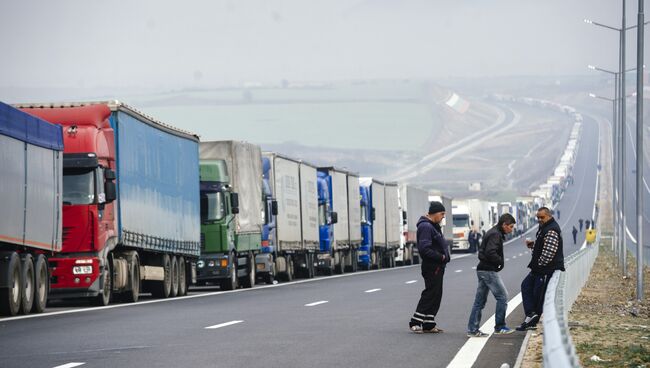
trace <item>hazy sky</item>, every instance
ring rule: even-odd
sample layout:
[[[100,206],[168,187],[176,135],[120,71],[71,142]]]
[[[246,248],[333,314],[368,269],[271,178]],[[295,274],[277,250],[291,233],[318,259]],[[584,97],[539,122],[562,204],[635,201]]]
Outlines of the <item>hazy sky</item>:
[[[205,87],[251,82],[277,83],[283,79],[294,81],[363,78],[432,78],[517,75],[558,75],[587,73],[586,64],[597,64],[605,68],[616,68],[618,33],[582,23],[587,18],[620,27],[620,0],[321,0],[139,1],[3,0],[0,6],[1,70],[0,99],[11,99],[11,91],[26,88],[159,89]],[[628,25],[636,22],[636,1],[628,1]],[[631,50],[635,44],[635,32],[628,32]],[[635,64],[634,53],[629,53],[629,67]]]

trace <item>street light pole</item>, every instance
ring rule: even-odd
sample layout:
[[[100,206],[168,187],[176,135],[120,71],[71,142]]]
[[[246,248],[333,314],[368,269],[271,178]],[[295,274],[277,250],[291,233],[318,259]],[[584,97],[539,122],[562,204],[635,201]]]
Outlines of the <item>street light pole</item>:
[[[643,278],[643,180],[643,164],[644,160],[643,143],[643,88],[644,36],[644,27],[637,26],[637,74],[636,135],[637,152],[636,173],[636,184],[637,206],[636,210],[637,220],[637,292],[637,300],[641,301],[644,297]],[[638,14],[637,25],[644,25],[644,0],[638,0]]]
[[[621,157],[622,163],[621,168],[622,172],[621,179],[621,188],[620,193],[621,197],[622,229],[622,271],[624,276],[627,276],[627,264],[626,260],[627,256],[627,235],[626,237],[627,225],[625,211],[625,197],[626,154],[625,150],[626,115],[626,77],[624,72],[626,68],[626,39],[625,35],[626,25],[626,0],[622,0],[622,24],[620,32],[620,39],[621,50],[620,54],[621,60],[619,67],[621,81],[620,85],[621,91],[619,95],[621,98],[621,148],[622,152]]]

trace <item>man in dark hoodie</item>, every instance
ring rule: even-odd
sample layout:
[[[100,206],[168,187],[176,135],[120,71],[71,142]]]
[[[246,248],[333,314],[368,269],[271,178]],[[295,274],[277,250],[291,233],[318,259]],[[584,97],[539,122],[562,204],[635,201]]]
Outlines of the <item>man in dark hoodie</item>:
[[[443,277],[446,265],[450,260],[449,250],[441,229],[440,223],[445,217],[445,208],[442,203],[433,200],[429,207],[428,213],[420,218],[417,224],[417,247],[422,261],[421,272],[425,282],[425,286],[415,312],[409,323],[410,331],[417,333],[435,333],[444,331],[436,327],[435,317],[439,309],[442,297]]]
[[[557,270],[565,271],[563,252],[563,243],[560,226],[552,216],[550,210],[545,207],[541,207],[538,211],[536,215],[539,225],[535,242],[529,241],[525,244],[532,249],[532,257],[528,266],[530,272],[523,281],[521,285],[522,300],[525,314],[525,318],[522,324],[515,329],[522,331],[535,328],[539,320],[543,310],[544,296],[547,285],[553,273]]]
[[[495,334],[509,334],[515,331],[507,327],[505,319],[508,297],[508,293],[504,284],[498,273],[504,266],[503,244],[506,234],[513,232],[516,221],[510,213],[505,213],[499,219],[498,223],[486,233],[479,247],[478,256],[480,261],[476,269],[478,281],[478,285],[473,306],[470,315],[468,323],[467,332],[467,337],[486,337],[490,335],[479,330],[482,312],[487,300],[488,292],[492,292],[496,300],[495,325]]]

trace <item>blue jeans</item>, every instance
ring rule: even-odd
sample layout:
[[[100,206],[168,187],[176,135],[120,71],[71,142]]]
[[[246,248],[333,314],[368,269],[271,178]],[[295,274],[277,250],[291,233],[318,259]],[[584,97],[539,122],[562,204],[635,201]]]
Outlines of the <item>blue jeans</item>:
[[[477,270],[478,284],[476,292],[475,299],[469,319],[467,328],[468,332],[474,332],[478,330],[482,315],[482,311],[487,301],[488,291],[492,292],[496,300],[495,325],[495,331],[507,326],[505,320],[505,316],[507,308],[508,293],[503,282],[497,272],[491,271],[485,271]]]

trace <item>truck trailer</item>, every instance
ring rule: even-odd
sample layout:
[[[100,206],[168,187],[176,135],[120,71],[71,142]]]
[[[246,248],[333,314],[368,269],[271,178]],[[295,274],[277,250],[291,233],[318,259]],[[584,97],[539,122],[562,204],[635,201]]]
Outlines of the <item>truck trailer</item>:
[[[60,251],[62,246],[62,218],[63,136],[61,127],[32,116],[15,108],[0,102],[0,175],[2,181],[0,191],[0,313],[6,315],[27,314],[31,312],[42,312],[46,306],[50,286],[49,279],[48,258]]]
[[[99,305],[107,305],[114,294],[126,301],[138,301],[141,288],[159,298],[186,294],[189,281],[195,279],[195,265],[200,253],[198,137],[158,121],[118,101],[61,104],[21,104],[16,106],[30,114],[63,127],[64,152],[63,157],[63,222],[61,251],[49,259],[52,298],[89,298]]]
[[[417,249],[417,223],[420,217],[427,213],[429,208],[428,191],[407,185],[401,185],[399,189],[399,194],[400,206],[402,211],[403,225],[403,232],[402,243],[395,262],[408,265],[415,263],[419,263],[419,255]]]

